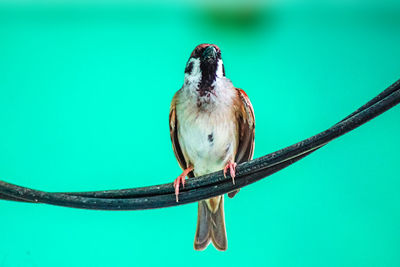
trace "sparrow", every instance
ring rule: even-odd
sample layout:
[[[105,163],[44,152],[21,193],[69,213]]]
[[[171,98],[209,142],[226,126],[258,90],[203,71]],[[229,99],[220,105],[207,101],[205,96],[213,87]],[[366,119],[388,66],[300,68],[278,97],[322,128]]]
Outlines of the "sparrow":
[[[195,177],[222,170],[226,178],[228,170],[234,184],[236,164],[252,160],[254,150],[255,122],[253,107],[246,93],[241,89],[235,88],[230,80],[225,75],[225,71],[219,47],[213,44],[200,44],[192,52],[186,65],[184,83],[181,89],[176,92],[171,102],[169,118],[170,134],[173,150],[179,164],[183,171],[174,182],[176,201],[179,201],[179,191],[180,185],[184,186],[186,177]],[[220,195],[209,199],[198,202],[198,216],[194,244],[195,250],[205,250],[211,241],[215,248],[222,251],[227,249],[227,239],[224,214],[224,196]],[[228,193],[228,197],[233,197],[239,190]]]

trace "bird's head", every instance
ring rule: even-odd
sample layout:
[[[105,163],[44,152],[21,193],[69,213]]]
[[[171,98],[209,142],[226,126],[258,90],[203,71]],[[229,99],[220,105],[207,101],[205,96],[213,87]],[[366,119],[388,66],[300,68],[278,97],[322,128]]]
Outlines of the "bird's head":
[[[212,88],[216,80],[225,76],[225,72],[223,62],[221,58],[221,52],[218,46],[211,44],[199,44],[193,51],[187,63],[185,70],[185,84],[191,85],[196,87],[196,88],[208,90]]]

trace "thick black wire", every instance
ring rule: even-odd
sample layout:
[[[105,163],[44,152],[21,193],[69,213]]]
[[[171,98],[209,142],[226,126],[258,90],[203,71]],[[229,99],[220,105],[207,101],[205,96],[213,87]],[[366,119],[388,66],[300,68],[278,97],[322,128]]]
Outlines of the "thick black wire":
[[[199,177],[192,178],[187,181],[185,188],[181,190],[178,204],[175,199],[173,184],[166,184],[139,188],[75,193],[71,192],[61,193],[50,193],[26,188],[0,181],[0,198],[11,200],[50,204],[78,208],[112,210],[132,210],[158,208],[180,205],[223,194],[257,181],[290,165],[323,146],[332,140],[356,128],[386,111],[400,102],[400,79],[376,97],[335,125],[327,130],[293,145],[245,163],[239,165],[237,169],[236,183],[234,186],[230,178],[224,178],[221,171]]]

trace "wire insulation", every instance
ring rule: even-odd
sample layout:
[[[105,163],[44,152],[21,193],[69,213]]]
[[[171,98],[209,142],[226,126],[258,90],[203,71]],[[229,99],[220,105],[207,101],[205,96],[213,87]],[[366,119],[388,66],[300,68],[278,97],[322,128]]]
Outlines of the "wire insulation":
[[[136,210],[169,207],[194,202],[230,192],[262,179],[290,165],[322,147],[336,138],[349,132],[381,114],[396,105],[400,102],[400,79],[377,96],[335,125],[325,131],[285,148],[237,166],[234,186],[230,178],[224,178],[221,171],[198,177],[188,179],[184,188],[180,190],[179,202],[176,202],[172,183],[131,189],[84,192],[75,192],[53,193],[35,190],[0,181],[0,199],[38,203],[44,203],[68,207],[88,209],[113,210]]]

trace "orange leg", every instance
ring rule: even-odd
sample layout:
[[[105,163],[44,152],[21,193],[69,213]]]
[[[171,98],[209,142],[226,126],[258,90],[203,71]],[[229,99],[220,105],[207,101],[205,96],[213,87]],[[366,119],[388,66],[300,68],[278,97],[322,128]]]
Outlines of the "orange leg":
[[[184,189],[185,183],[185,178],[193,169],[194,168],[190,166],[182,172],[182,174],[177,177],[174,181],[174,185],[176,198],[176,202],[180,201],[179,200],[178,196],[179,194],[179,188],[181,183]]]
[[[224,172],[224,176],[226,179],[226,174],[228,170],[229,169],[233,184],[235,184],[235,179],[236,173],[235,175],[236,169],[237,164],[235,162],[229,161],[225,167],[223,171]]]

